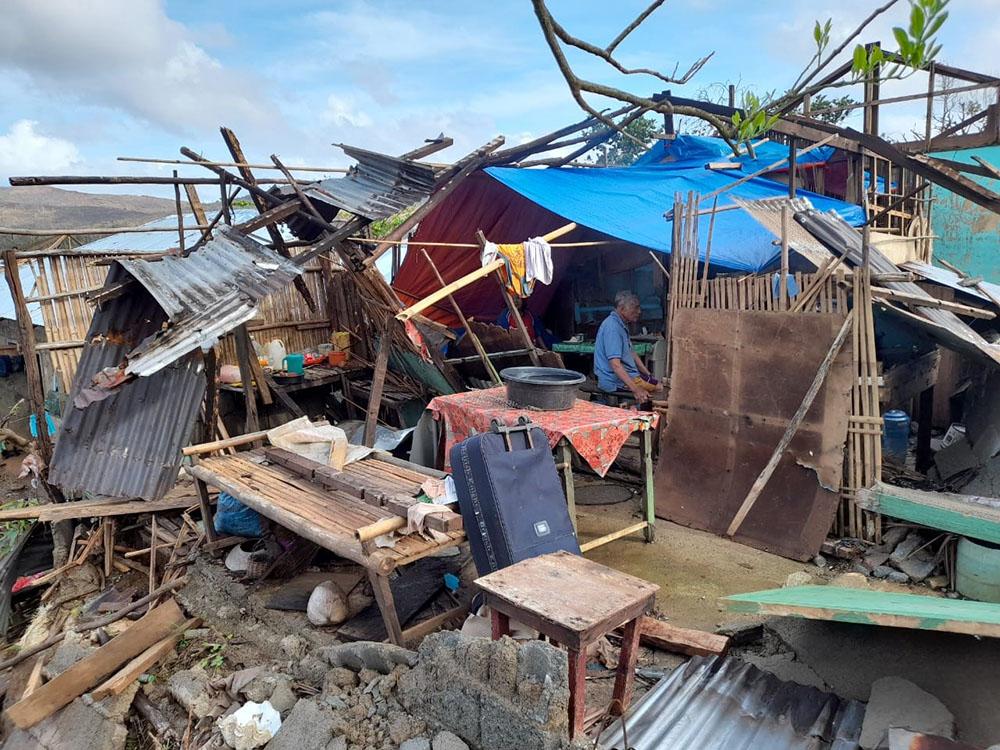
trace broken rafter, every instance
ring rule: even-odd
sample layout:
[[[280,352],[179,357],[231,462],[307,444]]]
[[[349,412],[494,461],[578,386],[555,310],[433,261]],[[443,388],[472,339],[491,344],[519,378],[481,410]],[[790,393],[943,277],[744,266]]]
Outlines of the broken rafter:
[[[177,159],[169,159],[134,157],[120,157],[116,160],[127,162],[141,162],[146,163],[191,165],[189,161]],[[277,168],[272,164],[260,164],[239,162],[205,161],[216,166],[273,170]],[[326,173],[347,173],[350,169],[343,167],[288,166],[287,169],[294,171],[302,171]]]

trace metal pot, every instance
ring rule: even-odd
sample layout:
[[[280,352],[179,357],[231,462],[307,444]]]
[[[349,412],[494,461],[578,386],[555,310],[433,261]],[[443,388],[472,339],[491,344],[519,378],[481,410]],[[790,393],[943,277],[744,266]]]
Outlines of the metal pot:
[[[520,406],[549,411],[566,410],[572,408],[575,402],[579,385],[585,381],[585,376],[573,371],[556,368],[534,367],[513,367],[501,370],[499,374],[505,384],[508,400]]]

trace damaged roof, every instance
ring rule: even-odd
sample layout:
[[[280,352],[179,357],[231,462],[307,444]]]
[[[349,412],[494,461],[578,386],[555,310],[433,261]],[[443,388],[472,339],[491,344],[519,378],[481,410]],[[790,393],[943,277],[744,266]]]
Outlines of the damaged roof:
[[[324,180],[302,188],[309,199],[320,206],[325,205],[335,210],[326,218],[332,219],[339,208],[371,220],[382,219],[393,215],[425,199],[435,186],[435,173],[431,165],[340,144],[345,153],[359,163],[344,176]],[[295,193],[290,186],[277,191],[284,196],[291,196]],[[299,227],[292,223],[293,232],[302,233],[307,227]]]
[[[990,343],[952,312],[934,307],[917,306],[906,310],[884,301],[879,301],[878,305],[887,311],[921,327],[932,337],[947,347],[980,360],[984,359],[992,363],[1000,363],[1000,345]],[[826,245],[840,254],[847,253],[847,258],[853,266],[860,266],[863,261],[862,235],[837,215],[813,210],[807,210],[795,213],[795,220]],[[872,273],[881,274],[899,273],[900,269],[873,245],[869,242],[869,260]],[[933,299],[927,292],[914,282],[898,282],[892,281],[883,283],[886,287],[911,295]]]
[[[149,377],[132,379],[107,393],[104,399],[80,409],[74,403],[82,390],[90,387],[95,377],[108,368],[116,370],[132,347],[163,325],[166,317],[153,298],[139,286],[138,291],[112,299],[95,312],[60,427],[49,472],[49,481],[70,494],[93,493],[97,495],[152,500],[160,498],[174,485],[182,458],[180,450],[187,443],[204,394],[206,381],[201,357],[188,356]],[[128,277],[121,267],[111,267],[108,284],[117,283]]]
[[[784,681],[736,658],[696,657],[669,674],[639,700],[625,717],[629,747],[638,750],[669,748],[673,750],[754,750],[758,748],[780,748],[790,750],[856,750],[865,713],[864,704],[810,687]],[[607,748],[625,748],[620,722],[615,721],[600,737],[601,746]]]
[[[169,324],[149,337],[127,354],[126,375],[150,376],[190,351],[212,347],[219,338],[254,316],[261,299],[285,286],[303,271],[300,267],[233,229],[224,226],[216,230],[214,238],[188,257],[167,257],[160,260],[124,259],[117,263],[148,291],[167,316]]]

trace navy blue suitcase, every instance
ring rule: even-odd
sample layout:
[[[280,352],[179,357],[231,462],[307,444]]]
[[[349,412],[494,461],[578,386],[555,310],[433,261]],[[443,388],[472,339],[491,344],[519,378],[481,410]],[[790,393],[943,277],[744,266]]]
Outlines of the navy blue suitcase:
[[[450,454],[451,467],[465,529],[479,575],[485,575],[525,559],[560,550],[581,554],[552,452],[544,433],[521,418],[516,426],[508,427],[494,423],[490,432],[475,435],[453,447]]]

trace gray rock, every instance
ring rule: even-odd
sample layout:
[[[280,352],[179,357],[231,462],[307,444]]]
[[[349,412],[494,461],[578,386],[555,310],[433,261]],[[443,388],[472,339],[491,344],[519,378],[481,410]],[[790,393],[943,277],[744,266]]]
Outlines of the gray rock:
[[[954,739],[955,734],[954,717],[941,701],[911,682],[900,677],[893,676],[878,679],[872,685],[861,733],[860,746],[866,750],[887,747],[889,729],[894,728],[907,729]]]
[[[864,557],[863,563],[869,570],[873,570],[881,566],[884,566],[889,558],[889,552],[884,552],[875,551],[868,554]]]
[[[277,681],[273,690],[269,698],[271,704],[284,718],[297,702],[298,698],[293,692],[291,682],[287,679],[282,678]]]
[[[348,744],[347,739],[344,735],[340,735],[333,738],[326,746],[325,750],[348,750]]]
[[[885,565],[879,565],[872,572],[872,576],[876,578],[888,580],[897,583],[905,584],[909,582],[909,577],[903,572],[894,569]]]
[[[289,657],[299,659],[305,656],[309,648],[309,644],[307,640],[296,634],[290,634],[282,639],[280,643],[281,651]]]
[[[395,744],[400,744],[421,734],[426,730],[426,723],[421,720],[402,712],[394,712],[389,718],[388,736]]]
[[[399,750],[431,750],[431,743],[429,739],[425,737],[417,737],[405,741],[399,746]]]
[[[928,554],[924,550],[908,557],[895,562],[896,567],[914,581],[921,581],[928,577],[934,570],[937,566],[936,561]]]
[[[462,739],[448,731],[441,731],[433,737],[432,746],[432,750],[469,750],[469,746]]]
[[[178,671],[171,675],[167,682],[167,689],[170,694],[186,711],[190,711],[195,717],[199,718],[212,714],[216,707],[209,685],[210,677],[202,667],[196,667],[191,669]]]
[[[282,724],[277,734],[267,745],[267,750],[304,750],[308,748],[322,748],[334,738],[335,718],[331,708],[314,699],[306,698],[298,701]]]
[[[324,660],[313,654],[308,654],[299,662],[297,670],[298,677],[303,681],[317,687],[323,684],[328,670],[329,666]]]
[[[882,543],[878,549],[883,549],[887,552],[891,552],[899,543],[903,541],[910,532],[910,529],[904,526],[893,526],[884,531],[882,535]]]
[[[347,667],[356,671],[368,669],[384,674],[391,672],[396,665],[401,664],[411,667],[417,663],[417,653],[392,644],[361,641],[353,643],[339,644],[322,649],[321,654],[332,666]]]
[[[924,541],[919,532],[911,531],[895,548],[891,553],[889,558],[890,562],[895,563],[908,557],[917,549],[923,545]]]
[[[52,657],[43,668],[43,673],[46,679],[50,680],[93,652],[97,647],[87,641],[87,636],[69,630],[63,640],[58,646]]]
[[[12,728],[3,745],[4,750],[20,750],[28,748],[35,750],[63,750],[67,748],[100,748],[108,750],[124,750],[129,733],[124,722],[134,697],[139,688],[138,683],[134,683],[121,693],[96,702],[87,695],[76,699],[59,711],[26,730]]]
[[[827,566],[827,560],[822,554],[818,554],[813,558],[813,562],[817,567],[824,568]]]

